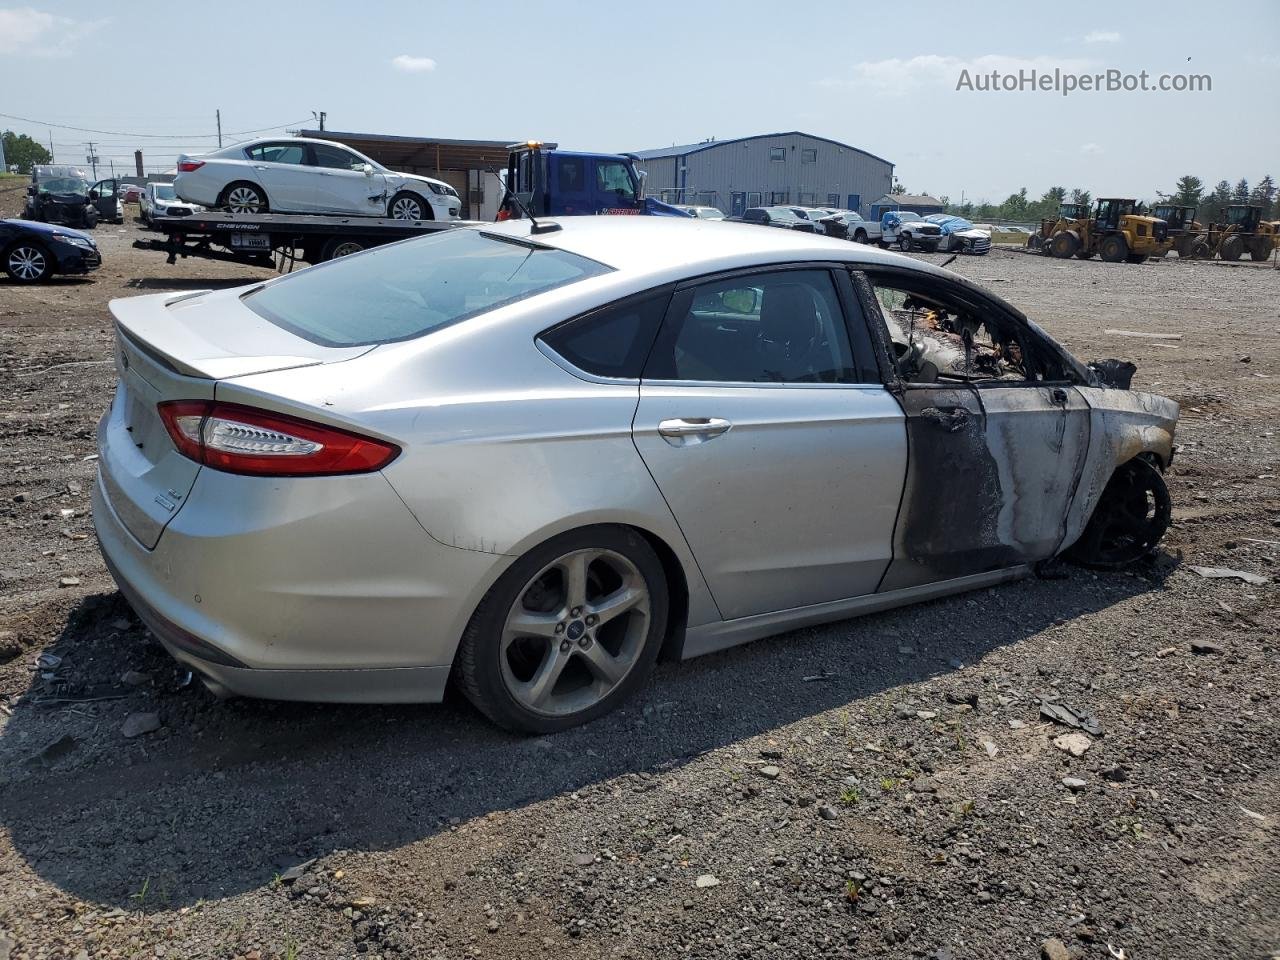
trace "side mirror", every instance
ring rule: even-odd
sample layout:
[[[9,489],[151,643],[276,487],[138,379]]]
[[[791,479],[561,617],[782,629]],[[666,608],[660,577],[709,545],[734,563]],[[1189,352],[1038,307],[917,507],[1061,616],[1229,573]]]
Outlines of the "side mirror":
[[[362,165],[361,169],[365,176],[370,177],[374,174],[374,169],[370,163],[366,163]]]

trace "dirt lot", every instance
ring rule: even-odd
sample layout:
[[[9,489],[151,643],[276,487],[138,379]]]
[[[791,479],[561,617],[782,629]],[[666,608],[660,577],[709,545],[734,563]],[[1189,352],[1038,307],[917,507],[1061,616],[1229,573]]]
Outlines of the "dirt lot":
[[[218,701],[186,679],[129,613],[99,560],[88,515],[95,425],[112,388],[107,300],[139,292],[245,282],[263,272],[189,261],[175,266],[129,247],[137,227],[99,227],[106,265],[95,277],[29,289],[0,285],[0,958],[655,957],[924,957],[1273,958],[1280,949],[1280,653],[1276,559],[1280,556],[1280,273],[1265,265],[1067,263],[1002,251],[954,265],[1023,308],[1083,357],[1127,357],[1140,365],[1135,385],[1174,397],[1184,409],[1171,481],[1176,520],[1159,558],[1133,573],[1098,576],[1083,570],[788,635],[685,664],[666,664],[626,710],[567,734],[533,741],[500,734],[459,701],[436,707],[363,708]],[[1042,697],[1094,714],[1103,729],[1077,758],[1052,743],[1070,729],[1039,718]],[[1267,585],[1196,576],[1190,565],[1223,566],[1268,577]],[[125,718],[155,712],[160,728],[128,739]],[[1115,327],[1181,339],[1107,335]],[[0,194],[0,212],[15,213],[18,194]]]

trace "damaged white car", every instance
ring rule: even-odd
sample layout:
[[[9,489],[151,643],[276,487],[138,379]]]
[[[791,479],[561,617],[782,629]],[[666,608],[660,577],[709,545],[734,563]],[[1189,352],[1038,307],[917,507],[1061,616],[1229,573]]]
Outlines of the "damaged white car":
[[[639,689],[658,656],[692,657],[772,634],[1009,581],[1063,552],[1093,566],[1123,566],[1151,552],[1170,522],[1170,500],[1160,473],[1171,461],[1177,404],[1126,388],[1133,366],[1114,361],[1087,368],[1011,306],[951,273],[897,254],[794,231],[662,217],[566,217],[559,223],[518,220],[411,239],[240,289],[163,294],[113,301],[119,387],[99,426],[94,519],[102,552],[122,591],[165,646],[216,690],[274,698],[355,701],[439,701],[450,679],[493,721],[518,731],[553,732],[605,713]]]

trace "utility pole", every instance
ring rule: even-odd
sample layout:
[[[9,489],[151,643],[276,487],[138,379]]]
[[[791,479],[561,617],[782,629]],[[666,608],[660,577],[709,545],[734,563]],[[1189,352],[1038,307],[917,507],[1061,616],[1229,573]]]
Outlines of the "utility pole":
[[[327,113],[323,111],[318,112],[312,111],[312,116],[318,120],[318,128],[320,132],[324,132],[325,128],[325,120],[327,116]]]
[[[90,141],[87,145],[88,149],[88,154],[85,161],[90,163],[92,168],[94,181],[96,181],[97,177],[96,172],[96,164],[99,159],[94,148],[95,146],[94,142]]]
[[[51,130],[48,131],[49,141],[50,163],[54,163],[54,143],[52,139],[52,135]]]
[[[223,147],[220,113],[220,109],[215,110],[217,129],[218,145],[220,149]]]

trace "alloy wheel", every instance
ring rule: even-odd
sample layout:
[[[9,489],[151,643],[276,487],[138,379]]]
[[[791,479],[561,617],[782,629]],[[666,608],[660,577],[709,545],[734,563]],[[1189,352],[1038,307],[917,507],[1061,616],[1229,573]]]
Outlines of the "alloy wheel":
[[[264,205],[260,195],[253,187],[241,186],[233,189],[227,194],[226,207],[230,212],[240,214],[250,214],[259,212]]]
[[[625,678],[641,657],[650,623],[651,600],[645,580],[634,563],[622,554],[606,549],[581,549],[565,554],[545,566],[523,587],[505,619],[499,649],[503,682],[512,697],[529,710],[552,718],[585,711],[609,695]]]
[[[397,199],[392,203],[391,214],[392,219],[407,220],[419,220],[423,219],[422,207],[419,201],[412,197],[406,196]]]
[[[31,246],[19,246],[12,250],[8,258],[8,269],[18,280],[31,281],[39,279],[47,270],[47,260],[45,254],[38,248]]]

